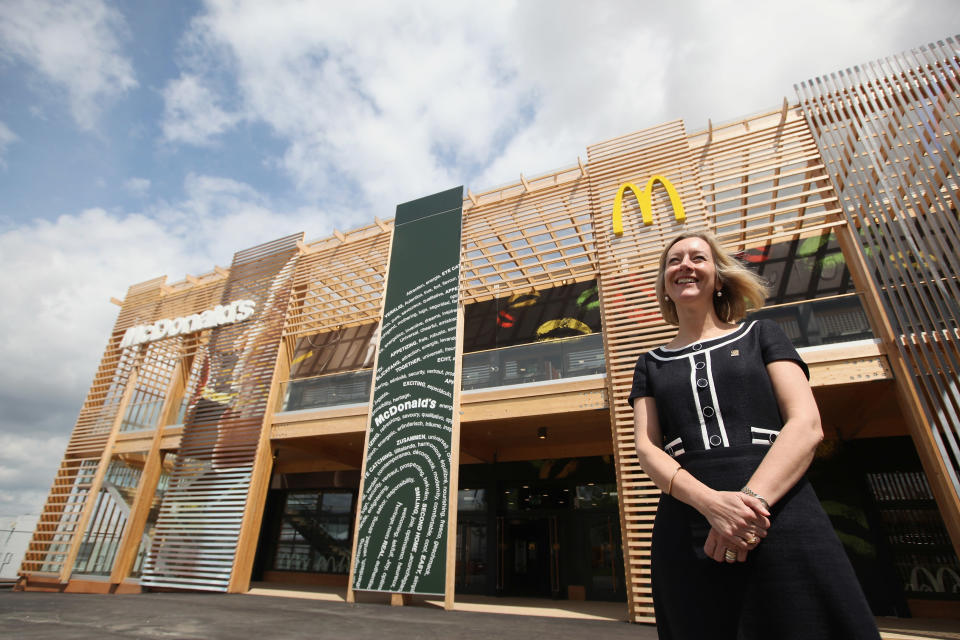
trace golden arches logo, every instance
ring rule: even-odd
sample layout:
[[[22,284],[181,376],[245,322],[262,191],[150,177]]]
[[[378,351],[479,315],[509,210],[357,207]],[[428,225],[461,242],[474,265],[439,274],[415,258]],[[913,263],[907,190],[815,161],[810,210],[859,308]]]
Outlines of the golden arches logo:
[[[652,205],[652,191],[657,182],[662,185],[668,195],[674,211],[675,219],[679,222],[685,222],[685,211],[677,191],[668,179],[660,175],[654,175],[647,181],[645,189],[639,189],[634,183],[623,183],[618,189],[615,196],[612,216],[613,220],[613,229],[616,236],[621,236],[623,232],[622,210],[623,198],[627,189],[631,190],[637,199],[644,225],[649,226],[653,224]]]

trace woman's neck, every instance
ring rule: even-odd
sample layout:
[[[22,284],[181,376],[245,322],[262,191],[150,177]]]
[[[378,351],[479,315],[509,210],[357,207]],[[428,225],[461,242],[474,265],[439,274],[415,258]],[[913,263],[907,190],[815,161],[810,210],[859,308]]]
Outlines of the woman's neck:
[[[669,344],[669,348],[679,348],[689,344],[721,335],[733,329],[737,325],[721,321],[712,308],[706,313],[698,309],[678,309],[679,330],[676,337]]]

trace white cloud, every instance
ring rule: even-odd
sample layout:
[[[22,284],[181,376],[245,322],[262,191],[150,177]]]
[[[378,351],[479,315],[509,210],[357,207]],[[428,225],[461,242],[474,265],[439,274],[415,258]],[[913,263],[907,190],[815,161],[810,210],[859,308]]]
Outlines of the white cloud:
[[[336,11],[311,2],[263,3],[210,3],[206,13],[195,19],[186,42],[185,73],[166,90],[192,79],[222,96],[169,123],[206,121],[212,104],[235,103],[243,121],[266,123],[288,145],[280,163],[305,194],[346,201],[358,191],[367,203],[384,207],[372,213],[389,217],[395,203],[443,188],[461,179],[455,165],[483,165],[495,151],[498,133],[518,127],[525,92],[514,87],[513,72],[500,47],[506,14],[480,11],[451,2],[411,7],[395,3],[339,5]],[[234,74],[235,86],[223,88],[220,73],[225,68]],[[209,133],[226,129],[198,126],[196,140],[205,142]]]
[[[366,2],[332,6],[301,0],[266,4],[252,0],[209,0],[182,42],[182,75],[166,87],[168,139],[203,144],[243,123],[265,123],[286,146],[279,163],[305,195],[361,205],[380,215],[390,215],[393,204],[467,180],[477,190],[574,163],[588,144],[682,116],[692,132],[706,127],[708,117],[717,122],[778,106],[784,95],[794,100],[792,83],[918,43],[913,33],[957,16],[956,2],[931,0],[926,16],[895,0],[814,1],[789,5],[752,0],[692,1],[660,5],[655,12],[626,1],[587,4],[572,1],[487,3],[482,6],[439,1],[418,3]]]
[[[0,439],[0,515],[21,515],[24,501],[45,496],[119,310],[108,301],[111,296],[123,298],[128,286],[168,273],[168,282],[181,280],[186,273],[205,273],[217,264],[228,267],[235,251],[303,230],[310,239],[330,234],[336,220],[333,214],[311,209],[284,210],[246,184],[226,178],[190,174],[185,183],[186,199],[152,206],[145,213],[113,213],[100,209],[89,209],[48,221],[36,220],[0,233],[0,268],[10,276],[0,280],[0,346],[4,364],[0,369],[0,432],[9,439]]]
[[[0,446],[0,467],[8,471],[0,474],[0,515],[21,515],[24,502],[47,492],[118,310],[107,301],[111,295],[122,297],[128,285],[164,273],[168,267],[185,261],[170,242],[164,242],[165,231],[147,217],[136,215],[119,218],[96,208],[48,222],[38,220],[0,234],[0,253],[3,271],[14,276],[0,279],[0,350],[4,355],[4,365],[0,370],[0,434],[5,434]],[[38,512],[39,503],[29,511]]]
[[[125,34],[126,26],[121,14],[101,0],[74,0],[67,2],[52,0],[8,0],[0,13],[0,55],[10,60],[19,60],[33,67],[51,84],[67,93],[72,117],[82,129],[93,129],[104,106],[137,84],[131,63],[121,52],[121,37]]]
[[[146,195],[150,188],[151,182],[149,179],[137,177],[132,177],[123,182],[123,187],[130,193],[137,196],[142,196]]]
[[[168,84],[164,91],[165,111],[163,125],[163,136],[167,142],[181,142],[196,145],[205,145],[211,142],[212,138],[233,127],[241,118],[236,114],[229,113],[218,106],[219,98],[215,93],[203,85],[195,75],[184,75]]]
[[[19,139],[17,135],[6,126],[7,125],[0,120],[0,167],[6,167],[5,155],[8,147]]]

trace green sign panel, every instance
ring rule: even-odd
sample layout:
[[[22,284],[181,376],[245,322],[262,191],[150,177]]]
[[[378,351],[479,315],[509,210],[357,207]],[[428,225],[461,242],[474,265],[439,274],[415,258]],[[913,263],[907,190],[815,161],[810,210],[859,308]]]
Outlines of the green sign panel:
[[[456,188],[397,206],[397,211],[380,338],[359,519],[353,582],[353,589],[397,593],[444,594],[452,432],[462,208],[462,187]]]

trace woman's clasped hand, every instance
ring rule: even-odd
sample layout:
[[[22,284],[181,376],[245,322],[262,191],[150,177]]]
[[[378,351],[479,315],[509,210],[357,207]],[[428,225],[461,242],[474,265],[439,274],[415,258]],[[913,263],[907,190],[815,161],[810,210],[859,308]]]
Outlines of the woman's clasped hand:
[[[759,500],[740,492],[717,491],[713,502],[705,506],[703,511],[711,527],[704,546],[704,551],[707,556],[718,562],[745,562],[748,553],[755,548],[767,534],[770,525],[769,512]]]

